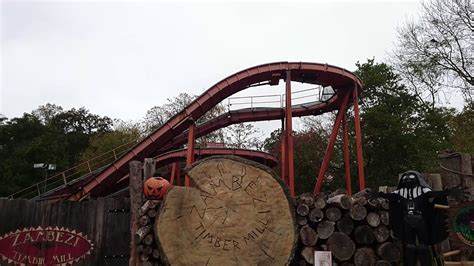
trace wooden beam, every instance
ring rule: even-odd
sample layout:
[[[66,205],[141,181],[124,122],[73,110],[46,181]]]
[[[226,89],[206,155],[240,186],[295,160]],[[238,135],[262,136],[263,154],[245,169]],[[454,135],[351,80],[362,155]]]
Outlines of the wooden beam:
[[[135,243],[136,233],[138,229],[137,220],[137,214],[139,209],[143,203],[143,184],[142,167],[142,163],[138,161],[132,161],[129,163],[130,171],[129,177],[130,181],[129,183],[130,203],[130,231],[131,235],[130,240],[130,254],[129,265],[134,266],[139,265],[139,258]]]
[[[187,151],[186,160],[186,165],[189,166],[194,162],[195,146],[195,124],[193,123],[189,126],[188,135]],[[190,186],[190,179],[188,175],[186,175],[185,178],[185,186],[188,187]]]

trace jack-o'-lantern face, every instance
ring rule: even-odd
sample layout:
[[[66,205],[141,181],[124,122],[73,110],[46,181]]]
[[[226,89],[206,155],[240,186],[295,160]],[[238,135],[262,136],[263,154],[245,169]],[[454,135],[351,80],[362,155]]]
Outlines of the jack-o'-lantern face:
[[[146,197],[146,198],[151,199],[163,199],[163,198],[169,189],[170,187],[170,183],[165,179],[161,177],[150,177],[145,181],[144,186],[144,193]]]

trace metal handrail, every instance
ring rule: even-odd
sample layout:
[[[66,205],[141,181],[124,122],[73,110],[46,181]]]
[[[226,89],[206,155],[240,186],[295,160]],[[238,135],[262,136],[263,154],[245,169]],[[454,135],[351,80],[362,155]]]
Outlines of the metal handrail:
[[[282,109],[285,104],[285,98],[286,94],[271,94],[267,95],[247,96],[228,97],[227,101],[227,108],[230,112],[231,106],[242,105],[250,105],[250,108],[254,108],[256,104],[281,103],[279,105]],[[315,94],[292,97],[293,100],[297,100],[302,99],[313,97],[319,97],[321,88],[319,87],[314,87],[312,88],[304,89],[290,93],[293,95],[299,94],[310,91],[317,91],[317,93]],[[259,101],[255,101],[254,99],[263,98],[268,98],[270,97],[278,97],[278,100]],[[234,100],[242,100],[247,98],[246,102],[240,101],[233,103],[230,101]],[[313,100],[309,102],[314,102]]]
[[[77,177],[83,176],[85,174],[89,174],[103,166],[106,161],[111,159],[115,160],[122,155],[140,139],[137,139],[121,145],[115,148],[79,164],[54,175],[43,180],[33,184],[10,195],[7,197],[12,199],[22,197],[28,198],[32,195],[31,197],[37,196],[41,196],[45,192],[57,187],[60,185],[66,185],[73,176],[78,175]],[[43,192],[41,191],[41,187],[52,187]],[[74,171],[71,173],[69,172]]]

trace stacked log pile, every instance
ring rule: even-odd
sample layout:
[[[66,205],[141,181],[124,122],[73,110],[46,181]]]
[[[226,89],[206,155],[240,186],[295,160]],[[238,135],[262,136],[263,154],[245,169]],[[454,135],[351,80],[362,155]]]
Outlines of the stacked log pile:
[[[141,207],[138,211],[137,215],[138,215],[137,221],[138,225],[138,229],[136,233],[136,242],[138,254],[140,259],[141,265],[160,265],[160,251],[155,240],[154,228],[155,220],[156,215],[157,217],[158,210],[161,204],[161,200],[147,200]]]
[[[351,197],[340,190],[330,194],[320,194],[316,196],[306,193],[298,196],[295,201],[299,234],[299,257],[295,258],[295,265],[314,265],[314,250],[332,251],[334,265],[389,265],[400,261],[401,255],[399,245],[390,236],[389,227],[388,202],[382,199],[374,199],[368,200],[364,191],[355,194]]]

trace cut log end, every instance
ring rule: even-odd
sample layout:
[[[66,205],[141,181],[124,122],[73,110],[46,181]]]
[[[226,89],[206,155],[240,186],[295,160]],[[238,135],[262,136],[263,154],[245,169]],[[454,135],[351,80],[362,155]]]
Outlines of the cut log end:
[[[333,256],[337,259],[341,261],[345,261],[350,259],[354,253],[355,251],[355,245],[353,241],[346,235],[340,232],[336,232],[332,234],[332,235],[328,240],[327,242],[328,250],[332,252]]]
[[[288,191],[270,169],[250,161],[235,157],[217,156],[204,159],[193,164],[188,173],[193,182],[194,187],[171,187],[161,206],[155,226],[156,237],[162,249],[161,258],[166,264],[183,265],[191,263],[195,265],[230,265],[234,264],[247,265],[282,265],[289,264],[294,255],[298,238],[296,223],[294,203]],[[310,244],[315,244],[315,236],[306,230],[302,234]]]

